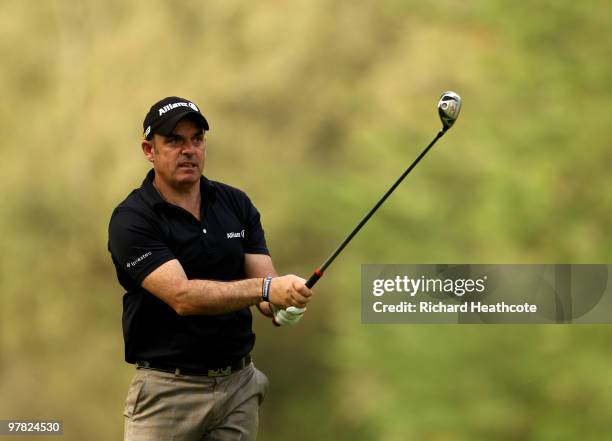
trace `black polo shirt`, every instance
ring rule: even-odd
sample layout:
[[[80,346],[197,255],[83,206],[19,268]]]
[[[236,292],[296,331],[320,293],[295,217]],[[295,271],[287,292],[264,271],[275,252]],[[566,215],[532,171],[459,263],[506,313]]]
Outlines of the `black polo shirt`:
[[[207,316],[179,316],[170,306],[140,286],[145,277],[165,262],[176,259],[181,263],[188,278],[227,281],[245,279],[244,254],[268,254],[259,214],[245,193],[233,187],[201,177],[201,222],[186,210],[163,200],[152,184],[155,174],[151,169],[140,188],[133,191],[114,211],[110,220],[108,245],[119,281],[126,291],[123,300],[123,329],[125,344],[125,360],[130,363],[141,360],[185,368],[196,368],[228,365],[248,354],[253,348],[255,336],[252,330],[252,316],[249,308],[221,315]]]

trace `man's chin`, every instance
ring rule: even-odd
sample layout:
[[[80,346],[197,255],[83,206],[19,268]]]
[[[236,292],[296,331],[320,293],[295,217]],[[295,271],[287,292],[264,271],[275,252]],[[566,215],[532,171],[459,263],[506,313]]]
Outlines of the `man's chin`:
[[[201,175],[201,170],[195,168],[190,168],[178,171],[175,175],[175,182],[179,185],[189,185],[194,183],[199,182]]]

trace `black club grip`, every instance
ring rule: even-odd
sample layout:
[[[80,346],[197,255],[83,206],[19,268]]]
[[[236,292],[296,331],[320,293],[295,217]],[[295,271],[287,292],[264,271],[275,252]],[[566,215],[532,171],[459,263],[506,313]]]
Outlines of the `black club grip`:
[[[317,269],[310,277],[306,282],[305,285],[310,289],[312,288],[323,275],[323,272],[320,271],[320,269]]]

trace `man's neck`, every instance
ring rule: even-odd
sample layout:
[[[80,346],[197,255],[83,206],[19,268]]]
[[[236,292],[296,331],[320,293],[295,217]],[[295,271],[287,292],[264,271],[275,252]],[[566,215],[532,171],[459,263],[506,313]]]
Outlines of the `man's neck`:
[[[187,210],[199,220],[200,216],[201,197],[200,192],[200,183],[199,181],[185,188],[175,188],[170,186],[158,179],[157,174],[153,181],[153,185],[164,200]]]

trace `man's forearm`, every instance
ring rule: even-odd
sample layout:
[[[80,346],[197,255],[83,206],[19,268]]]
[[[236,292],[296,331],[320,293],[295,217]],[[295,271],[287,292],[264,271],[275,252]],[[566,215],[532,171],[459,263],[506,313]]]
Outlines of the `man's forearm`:
[[[212,315],[228,313],[259,304],[261,300],[261,294],[262,278],[253,278],[243,280],[224,282],[204,280],[186,280],[182,288],[175,298],[176,302],[175,309],[179,315]]]
[[[174,259],[163,264],[147,276],[142,283],[143,288],[163,301],[175,310],[180,316],[195,315],[215,315],[228,313],[259,304],[262,300],[262,279],[259,274],[274,274],[274,271],[253,270],[252,265],[248,264],[249,270],[245,272],[249,278],[237,281],[225,282],[207,280],[187,279],[184,271],[178,260]],[[274,282],[270,285],[269,300],[276,305],[283,308],[291,306],[304,307],[312,294],[304,284],[304,280],[294,275],[286,275],[279,277],[275,277]],[[265,306],[262,312],[266,313]]]

